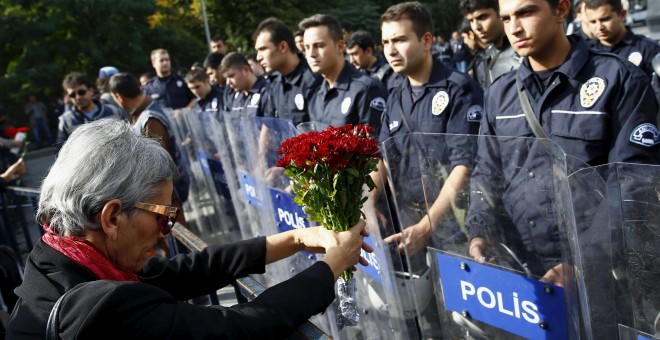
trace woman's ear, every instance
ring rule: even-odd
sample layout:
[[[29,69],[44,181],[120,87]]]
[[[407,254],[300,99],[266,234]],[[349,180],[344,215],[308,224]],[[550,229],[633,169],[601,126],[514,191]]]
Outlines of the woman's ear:
[[[122,202],[118,199],[114,199],[107,202],[104,206],[100,214],[100,224],[103,231],[110,240],[115,241],[117,238],[118,232],[118,228],[120,224],[124,223],[125,217],[122,213]]]

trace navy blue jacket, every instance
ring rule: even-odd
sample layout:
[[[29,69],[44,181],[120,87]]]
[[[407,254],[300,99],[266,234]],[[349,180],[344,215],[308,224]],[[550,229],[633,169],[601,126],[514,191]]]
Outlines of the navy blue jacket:
[[[175,74],[169,76],[164,78],[154,77],[148,82],[144,89],[145,95],[151,96],[153,100],[157,102],[162,107],[176,109],[185,107],[195,98],[194,94],[190,91],[182,77]]]
[[[650,77],[653,73],[652,61],[654,56],[660,52],[660,44],[644,36],[634,34],[629,27],[626,34],[620,42],[613,46],[606,46],[602,44],[595,38],[592,44],[593,48],[598,51],[614,53],[640,67],[646,75]]]
[[[259,117],[264,116],[264,113],[270,84],[268,80],[262,77],[257,77],[257,80],[249,91],[247,95],[240,91],[233,92],[233,95],[225,96],[226,103],[225,101],[226,110],[234,116],[252,117],[259,116]]]
[[[338,127],[348,124],[367,124],[373,126],[376,136],[380,128],[381,115],[385,107],[386,90],[380,82],[355,69],[350,63],[346,62],[333,88],[329,88],[326,80],[311,97],[310,106],[310,117],[312,121],[318,122]]]
[[[468,76],[445,66],[442,62],[434,58],[432,71],[422,96],[413,103],[410,81],[406,77],[399,87],[391,91],[383,117],[379,140],[383,144],[389,137],[406,135],[409,131],[402,118],[403,109],[412,132],[456,134],[461,136],[447,137],[441,147],[434,148],[439,154],[427,154],[424,158],[437,160],[451,168],[444,169],[450,172],[456,165],[464,165],[471,169],[474,156],[474,140],[463,135],[477,134],[483,110],[483,94],[478,84]],[[419,203],[423,200],[420,179],[421,174],[417,157],[405,157],[410,160],[410,164],[399,164],[395,167],[403,173],[396,175],[399,181],[408,178],[411,182],[403,186],[411,195],[405,198]],[[388,145],[397,148],[386,151],[390,153],[408,149],[406,145],[415,142],[404,137],[391,144],[395,140],[389,140]],[[426,148],[419,146],[415,149]]]
[[[311,70],[304,56],[299,55],[300,61],[297,67],[288,75],[283,75],[278,72],[274,72],[271,77],[271,82],[268,100],[265,107],[264,116],[289,119],[296,125],[300,123],[309,121],[309,107],[310,97],[316,90],[322,82],[322,77]]]
[[[594,166],[612,162],[660,164],[658,145],[660,140],[656,126],[657,105],[647,77],[636,67],[613,55],[600,53],[589,49],[587,42],[577,37],[569,37],[572,47],[565,61],[554,73],[548,88],[543,92],[526,58],[517,72],[506,74],[493,83],[486,93],[485,114],[481,124],[481,134],[500,138],[480,140],[475,169],[471,180],[472,192],[466,222],[471,237],[484,236],[487,228],[510,228],[504,232],[516,236],[524,251],[546,257],[560,257],[556,207],[559,202],[553,202],[555,189],[552,182],[555,173],[543,144],[513,137],[535,137],[520,106],[516,84],[517,76],[528,95],[536,117],[553,142],[567,154],[568,172],[589,165]]]

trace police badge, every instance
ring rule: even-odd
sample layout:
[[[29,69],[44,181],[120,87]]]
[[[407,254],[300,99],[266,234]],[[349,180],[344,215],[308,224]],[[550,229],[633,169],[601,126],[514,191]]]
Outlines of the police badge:
[[[342,101],[341,106],[341,112],[343,115],[347,115],[348,114],[351,103],[351,98],[349,97],[347,97]]]
[[[259,93],[255,93],[252,97],[251,99],[250,106],[257,106],[260,99],[260,95]]]
[[[641,53],[637,51],[633,52],[629,55],[628,60],[629,61],[634,64],[634,65],[639,66],[642,61],[643,58]]]
[[[294,98],[294,103],[297,109],[301,111],[304,109],[304,98],[302,94],[298,93]]]
[[[438,115],[439,115],[445,110],[449,103],[449,96],[447,92],[445,91],[441,91],[434,95],[434,96],[432,100],[432,114],[437,116]]]
[[[583,84],[580,90],[580,103],[582,107],[587,108],[591,108],[600,97],[606,88],[606,84],[604,79],[599,77],[593,77]]]

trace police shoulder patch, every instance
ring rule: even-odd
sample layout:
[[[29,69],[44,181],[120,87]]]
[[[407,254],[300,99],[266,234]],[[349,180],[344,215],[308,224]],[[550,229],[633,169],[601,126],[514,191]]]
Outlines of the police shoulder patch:
[[[633,131],[630,136],[630,142],[644,146],[649,147],[656,145],[660,143],[660,133],[655,125],[650,123],[645,123],[636,127]]]
[[[343,115],[347,115],[349,111],[350,107],[352,101],[350,97],[347,97],[342,101],[341,106],[341,112]]]
[[[443,90],[435,94],[432,100],[432,110],[431,110],[433,115],[440,115],[446,108],[449,104],[449,96],[447,92]]]
[[[483,109],[481,105],[473,105],[468,109],[467,116],[467,121],[470,122],[480,122],[483,115]]]
[[[643,57],[641,53],[637,51],[633,52],[628,56],[628,61],[629,61],[635,65],[638,66],[641,64]]]
[[[380,111],[384,111],[385,109],[386,104],[385,100],[381,97],[376,97],[378,98],[375,98],[371,101],[370,106],[373,109]]]
[[[587,108],[591,108],[597,101],[600,97],[604,91],[607,85],[604,79],[600,77],[593,77],[590,79],[581,86],[580,93],[580,103],[582,107]]]

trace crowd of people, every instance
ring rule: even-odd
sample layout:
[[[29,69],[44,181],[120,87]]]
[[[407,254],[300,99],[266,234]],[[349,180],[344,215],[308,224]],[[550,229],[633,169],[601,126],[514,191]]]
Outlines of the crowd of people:
[[[193,108],[231,117],[273,117],[291,120],[294,125],[311,121],[323,125],[369,124],[381,143],[393,137],[418,133],[549,138],[577,163],[595,166],[613,162],[660,164],[658,120],[658,77],[650,62],[660,51],[660,45],[625,26],[625,11],[620,0],[578,0],[575,9],[582,24],[568,36],[565,29],[574,4],[567,0],[461,0],[459,8],[465,19],[448,44],[435,34],[431,13],[419,2],[398,3],[381,15],[381,37],[352,29],[330,15],[316,14],[302,20],[296,32],[275,17],[263,20],[253,33],[255,55],[230,52],[224,39],[212,39],[213,52],[182,75],[174,71],[167,49],[155,49],[150,56],[155,75],[133,75],[108,66],[101,69],[96,83],[83,74],[72,72],[61,83],[71,106],[61,115],[55,140],[62,149],[42,188],[38,218],[50,230],[29,257],[24,286],[16,290],[20,298],[9,325],[9,337],[43,337],[51,308],[66,291],[74,291],[61,308],[74,308],[89,317],[62,316],[60,324],[66,337],[82,336],[101,329],[117,336],[174,337],[196,331],[198,335],[236,337],[286,333],[330,303],[334,293],[326,290],[340,271],[357,263],[364,225],[355,226],[347,235],[331,236],[280,235],[217,248],[193,256],[193,262],[148,262],[144,253],[169,231],[165,224],[183,218],[178,214],[187,194],[187,174],[165,109]],[[442,147],[449,169],[437,197],[407,196],[410,206],[422,207],[430,199],[429,208],[410,211],[411,223],[385,240],[412,254],[423,250],[468,182],[481,188],[472,192],[465,222],[469,233],[469,257],[487,263],[489,246],[485,230],[497,224],[495,206],[503,206],[512,223],[501,228],[523,228],[534,223],[534,234],[519,240],[521,251],[559,259],[555,221],[546,217],[549,203],[509,200],[518,191],[545,192],[553,180],[538,178],[535,188],[515,185],[522,177],[547,174],[548,163],[485,139],[476,148],[461,139],[449,139]],[[325,250],[328,267],[313,266],[309,272],[272,289],[277,292],[256,300],[251,306],[206,311],[174,302],[225,283],[227,278],[263,270],[263,265],[290,255],[298,249]],[[45,109],[32,97],[24,110],[32,118],[36,138],[54,138],[44,129]],[[557,261],[533,263],[535,274],[561,285]],[[187,292],[176,287],[185,273],[195,273],[195,281],[211,283]],[[377,184],[386,182],[388,164],[382,161],[374,175]],[[414,193],[420,168],[403,168]],[[91,264],[66,248],[91,253],[103,262]],[[529,170],[522,173],[505,165],[513,159],[523,159]],[[291,295],[292,288],[311,287],[322,296]],[[143,211],[155,213],[159,227],[151,226]],[[126,320],[120,329],[107,320]],[[139,191],[129,192],[134,183],[143,183]],[[372,195],[382,195],[386,190],[381,185]],[[222,271],[204,276],[208,267]],[[140,136],[158,138],[158,145]],[[71,269],[71,262],[83,267]],[[94,283],[100,278],[110,282]]]

